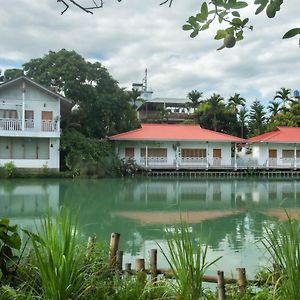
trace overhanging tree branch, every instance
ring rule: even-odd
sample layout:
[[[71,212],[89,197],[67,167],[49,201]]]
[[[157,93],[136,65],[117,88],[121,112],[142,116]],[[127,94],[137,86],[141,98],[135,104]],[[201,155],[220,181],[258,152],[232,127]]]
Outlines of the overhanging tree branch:
[[[78,3],[77,1],[73,0],[57,0],[57,2],[60,2],[64,4],[65,5],[65,9],[61,12],[61,15],[65,13],[69,8],[71,4],[75,5],[76,6],[80,9],[87,13],[93,14],[92,10],[102,8],[104,3],[104,1],[102,0],[92,0],[90,1],[94,4],[92,6],[86,7]]]

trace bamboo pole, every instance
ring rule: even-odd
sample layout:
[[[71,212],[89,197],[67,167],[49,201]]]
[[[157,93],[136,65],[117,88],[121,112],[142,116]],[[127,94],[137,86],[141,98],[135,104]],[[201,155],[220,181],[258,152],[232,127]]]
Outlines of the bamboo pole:
[[[117,253],[120,236],[120,234],[118,233],[112,233],[111,236],[110,244],[109,259],[109,265],[112,269],[113,268],[116,266],[116,253]]]
[[[151,279],[153,283],[157,281],[157,249],[151,249],[150,252],[150,265]]]
[[[222,271],[218,271],[217,274],[217,282],[218,296],[218,300],[225,300],[225,289],[224,272]]]
[[[237,282],[239,290],[239,293],[242,298],[245,295],[246,291],[246,272],[245,268],[238,268],[236,269],[237,273]]]

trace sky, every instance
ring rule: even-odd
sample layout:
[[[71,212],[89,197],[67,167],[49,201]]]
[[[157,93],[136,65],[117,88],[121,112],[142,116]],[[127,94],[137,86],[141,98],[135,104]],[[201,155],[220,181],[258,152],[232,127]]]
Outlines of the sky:
[[[89,61],[100,61],[121,86],[130,90],[133,82],[141,82],[144,76],[144,69],[148,69],[148,87],[154,91],[153,97],[186,97],[187,93],[195,89],[202,92],[205,99],[214,93],[218,93],[226,99],[236,93],[240,93],[247,101],[248,106],[256,99],[266,105],[274,96],[276,91],[283,87],[300,90],[300,50],[297,37],[291,39],[281,40],[282,35],[291,28],[300,27],[298,0],[287,0],[275,19],[268,19],[265,13],[255,16],[253,6],[240,11],[243,17],[250,16],[250,24],[254,26],[254,31],[245,31],[245,40],[238,43],[233,49],[215,50],[221,45],[221,41],[215,41],[214,36],[217,28],[222,28],[226,25],[215,24],[207,31],[201,33],[194,39],[190,38],[188,32],[181,29],[190,15],[195,14],[199,11],[202,0],[174,0],[171,9],[168,5],[160,6],[161,0],[105,0],[103,8],[95,10],[93,16],[73,7],[61,15],[64,5],[56,0],[15,0],[1,2],[0,59],[0,69],[21,68],[22,64],[33,58],[43,57],[49,50],[56,51],[61,49],[74,50]],[[83,4],[90,4],[93,0],[77,0]]]

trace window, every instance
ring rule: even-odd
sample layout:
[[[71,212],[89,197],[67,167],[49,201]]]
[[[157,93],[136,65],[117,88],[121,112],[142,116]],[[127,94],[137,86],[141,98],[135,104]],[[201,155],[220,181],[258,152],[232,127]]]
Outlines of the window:
[[[167,157],[167,148],[148,148],[148,157]],[[145,158],[146,154],[146,148],[141,148],[141,157],[144,158]]]
[[[125,148],[125,159],[133,159],[134,157],[134,148],[132,147],[127,147],[129,148]]]
[[[0,118],[11,119],[15,119],[19,118],[17,116],[17,110],[7,109],[9,110],[5,109],[0,109]]]
[[[287,158],[294,158],[294,150],[282,150],[282,156],[284,159]]]
[[[184,158],[188,157],[197,158],[201,158],[206,157],[206,149],[181,149],[181,157]]]

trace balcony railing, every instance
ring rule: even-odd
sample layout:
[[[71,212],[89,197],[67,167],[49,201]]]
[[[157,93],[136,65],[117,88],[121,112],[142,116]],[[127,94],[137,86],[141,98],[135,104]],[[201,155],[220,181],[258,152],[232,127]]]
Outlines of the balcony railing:
[[[24,130],[27,131],[34,131],[53,132],[58,131],[58,129],[57,122],[55,122],[51,120],[42,120],[40,131],[38,128],[35,123],[34,119],[25,119],[25,126]],[[18,119],[0,118],[0,132],[1,130],[8,131],[22,131],[22,121]]]
[[[148,164],[151,163],[149,164],[154,163],[166,163],[167,161],[167,157],[148,157],[147,160]],[[145,157],[141,157],[140,162],[144,164],[145,164],[146,160]]]
[[[0,121],[0,130],[11,131],[20,131],[22,128],[22,122],[20,120],[16,119],[1,118]]]
[[[190,164],[194,163],[195,164],[206,164],[207,162],[207,158],[205,157],[182,157],[181,159],[181,163],[184,164],[186,163]]]

